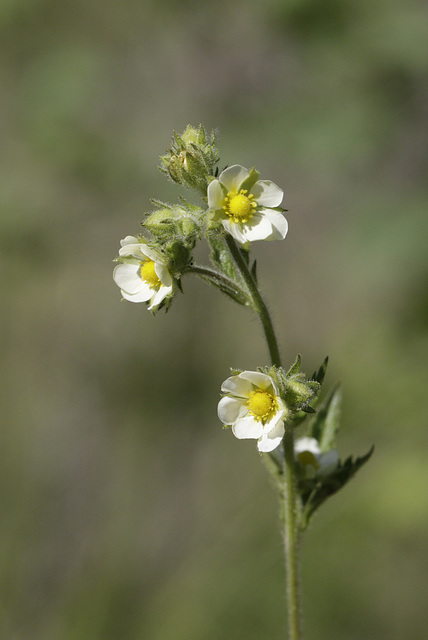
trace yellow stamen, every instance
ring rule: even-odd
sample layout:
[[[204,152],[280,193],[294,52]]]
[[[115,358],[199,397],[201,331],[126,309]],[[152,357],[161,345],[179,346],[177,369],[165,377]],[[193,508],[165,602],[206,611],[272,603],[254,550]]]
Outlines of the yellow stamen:
[[[162,283],[157,274],[155,270],[155,264],[153,260],[148,259],[148,260],[140,263],[139,274],[141,279],[153,288],[159,287]]]
[[[247,196],[247,190],[242,190],[238,193],[234,192],[229,192],[225,198],[223,208],[227,216],[232,219],[236,223],[245,223],[252,218],[254,211],[257,206],[257,203],[253,201],[253,195],[251,194]]]
[[[252,392],[249,397],[247,404],[249,412],[259,421],[265,421],[271,418],[279,407],[275,397],[266,391],[259,389]]]

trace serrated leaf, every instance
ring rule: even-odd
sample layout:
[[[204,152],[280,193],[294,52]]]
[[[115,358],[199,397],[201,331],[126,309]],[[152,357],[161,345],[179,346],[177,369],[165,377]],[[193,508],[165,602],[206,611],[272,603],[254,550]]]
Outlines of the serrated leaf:
[[[344,463],[339,465],[335,472],[323,479],[313,482],[306,487],[304,485],[300,487],[301,497],[303,507],[300,524],[303,529],[307,527],[312,516],[325,500],[339,491],[357,472],[370,458],[374,450],[374,445],[365,455],[364,455],[353,460],[351,456],[346,459]]]
[[[311,425],[310,435],[318,441],[320,445],[321,452],[325,452],[335,447],[335,436],[340,426],[341,408],[341,400],[342,398],[340,385],[336,385],[318,409],[317,415]]]

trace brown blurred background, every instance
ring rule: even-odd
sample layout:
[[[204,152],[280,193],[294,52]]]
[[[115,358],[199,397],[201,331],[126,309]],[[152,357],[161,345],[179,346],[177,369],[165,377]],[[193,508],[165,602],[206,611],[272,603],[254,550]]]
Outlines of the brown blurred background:
[[[0,637],[9,640],[256,640],[285,638],[282,554],[276,499],[252,442],[239,442],[222,429],[216,415],[220,384],[232,366],[250,369],[269,362],[259,326],[251,315],[199,281],[188,279],[168,314],[152,317],[142,305],[123,304],[111,276],[120,238],[135,233],[152,197],[175,201],[180,190],[165,180],[156,167],[173,131],[182,131],[188,123],[220,129],[221,165],[241,163],[285,188],[290,232],[284,243],[254,244],[262,284],[276,323],[285,362],[291,362],[300,350],[307,373],[330,355],[329,386],[339,379],[344,383],[344,426],[338,441],[342,456],[363,454],[375,442],[376,454],[356,479],[322,509],[308,533],[301,553],[306,637],[312,640],[425,639],[428,620],[426,601],[428,577],[428,471],[427,396],[428,322],[427,203],[428,5],[421,1],[281,0],[215,2],[156,0],[8,0],[0,5],[1,160],[0,207],[3,310],[0,319],[2,362],[0,454]]]

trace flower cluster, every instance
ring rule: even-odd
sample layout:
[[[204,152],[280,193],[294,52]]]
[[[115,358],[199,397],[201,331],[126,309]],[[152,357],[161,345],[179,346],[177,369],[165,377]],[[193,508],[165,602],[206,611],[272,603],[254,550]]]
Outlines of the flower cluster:
[[[133,302],[146,302],[149,310],[156,311],[161,305],[167,308],[176,290],[181,290],[181,276],[192,271],[192,250],[204,231],[212,248],[218,242],[223,242],[224,233],[229,235],[248,251],[250,243],[257,240],[280,240],[286,237],[288,226],[280,206],[283,199],[283,191],[271,181],[258,179],[259,174],[254,169],[248,170],[237,164],[218,172],[218,153],[215,143],[215,131],[208,135],[203,127],[195,128],[189,125],[181,135],[174,134],[170,149],[161,159],[160,169],[171,179],[184,187],[193,189],[202,194],[207,206],[194,205],[181,198],[181,203],[174,205],[153,200],[156,210],[146,215],[142,224],[150,238],[128,236],[122,241],[117,260],[120,264],[114,269],[114,280],[120,288],[124,299]],[[208,280],[232,298],[247,305],[248,295],[240,290],[240,281],[234,269],[230,270],[223,252],[223,260],[220,265],[212,256],[218,254],[217,247],[211,257],[215,268],[228,273],[216,273]],[[234,276],[229,283],[224,276]],[[203,275],[200,268],[198,274]]]

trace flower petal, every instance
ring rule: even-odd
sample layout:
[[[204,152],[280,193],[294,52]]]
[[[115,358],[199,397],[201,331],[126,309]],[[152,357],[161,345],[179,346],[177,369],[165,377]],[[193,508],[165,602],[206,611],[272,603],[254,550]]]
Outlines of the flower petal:
[[[172,287],[167,287],[161,286],[159,290],[155,292],[151,300],[150,301],[150,306],[147,308],[150,310],[155,307],[157,307],[165,297],[169,295],[169,294],[172,290]],[[153,293],[153,288],[152,290],[152,295]]]
[[[268,433],[264,433],[259,439],[257,445],[259,451],[264,452],[269,452],[273,450],[278,447],[282,440],[285,432],[284,423],[282,420],[279,420],[274,428]]]
[[[121,248],[122,247],[123,247],[130,244],[138,244],[138,238],[134,236],[129,235],[120,241]]]
[[[258,204],[264,207],[276,207],[281,205],[284,193],[277,185],[270,181],[263,180],[255,183],[255,184],[250,191],[254,196]]]
[[[274,230],[271,223],[269,219],[266,215],[257,212],[253,217],[246,227],[244,233],[245,236],[248,241],[252,241],[268,239],[272,234]]]
[[[287,234],[288,230],[288,223],[286,219],[281,212],[270,209],[261,209],[269,220],[272,225],[273,229],[272,235],[264,239],[267,240],[281,240],[285,238]]]
[[[130,294],[134,294],[139,292],[143,283],[138,274],[139,265],[125,263],[119,264],[114,268],[113,274],[113,278],[116,284]]]
[[[172,283],[172,279],[168,269],[167,266],[158,262],[155,262],[154,269],[155,267],[155,272],[158,277],[162,283],[165,287],[171,287]]]
[[[328,451],[321,455],[319,459],[320,467],[318,471],[318,476],[324,476],[328,475],[334,471],[338,465],[339,461],[339,455],[337,449],[333,449]]]
[[[221,389],[224,392],[231,393],[232,395],[247,399],[253,390],[253,386],[248,380],[244,378],[243,379],[240,373],[239,375],[233,376],[230,377],[223,382]]]
[[[226,219],[222,221],[224,229],[238,241],[242,244],[245,244],[247,241],[247,239],[241,228],[241,225],[236,223],[229,219]]]
[[[315,438],[309,437],[303,437],[295,441],[294,446],[294,450],[295,454],[302,453],[300,452],[308,451],[312,453],[316,458],[320,455],[320,447],[318,442]]]
[[[221,399],[218,405],[218,416],[221,421],[226,425],[230,425],[234,424],[240,415],[242,415],[242,408],[246,413],[245,401],[241,399],[226,396]]]
[[[146,302],[150,299],[153,293],[151,290],[145,289],[140,291],[135,294],[130,294],[122,289],[121,291],[123,298],[127,300],[135,303]]]
[[[250,173],[247,169],[242,166],[237,164],[238,165],[233,165],[224,170],[219,176],[219,180],[224,187],[226,188],[228,192],[238,192],[242,183],[249,177]]]
[[[209,184],[207,193],[208,199],[208,208],[215,211],[222,208],[224,203],[225,194],[220,183],[218,179],[215,179]]]
[[[253,384],[257,388],[264,390],[268,389],[271,386],[273,386],[273,382],[271,378],[267,375],[260,372],[250,371],[244,371],[238,375],[245,380],[247,380]]]
[[[257,439],[261,437],[263,430],[262,423],[257,421],[251,416],[247,416],[238,419],[233,425],[232,430],[235,436],[239,439],[251,439],[249,438]]]

